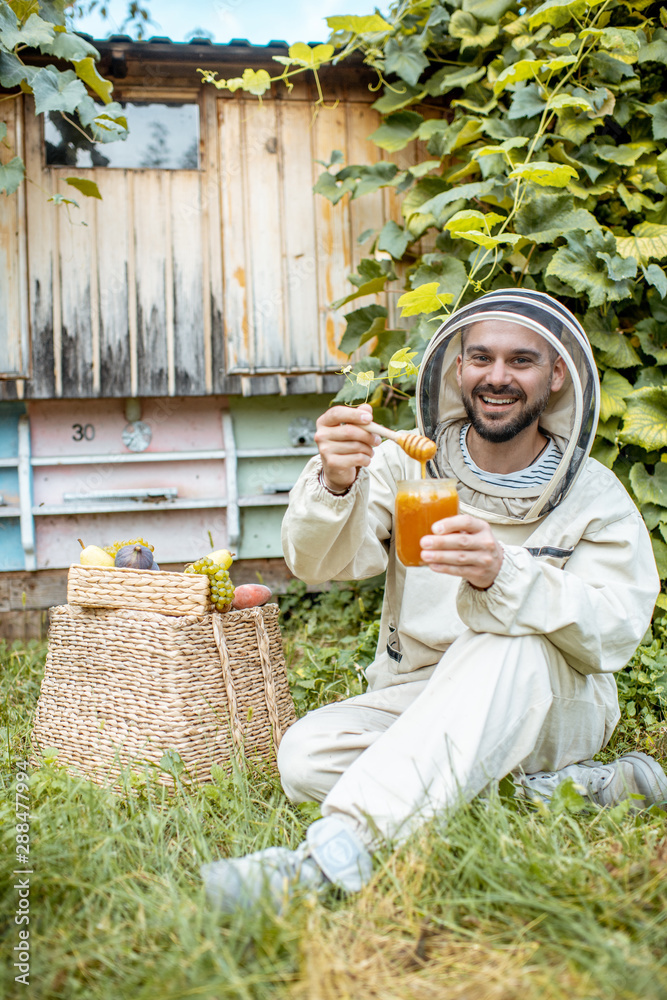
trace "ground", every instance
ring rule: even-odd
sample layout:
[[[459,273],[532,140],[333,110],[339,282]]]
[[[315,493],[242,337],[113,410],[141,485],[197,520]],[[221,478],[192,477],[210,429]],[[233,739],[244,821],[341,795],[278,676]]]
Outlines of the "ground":
[[[607,811],[588,806],[569,788],[547,810],[516,802],[506,781],[444,823],[431,824],[400,851],[378,857],[373,881],[355,898],[296,899],[280,918],[267,913],[221,918],[207,907],[198,872],[200,862],[277,843],[297,845],[317,807],[296,808],[285,801],[272,763],[252,763],[243,769],[217,770],[213,783],[189,788],[182,774],[171,791],[148,773],[116,793],[67,774],[55,759],[32,771],[30,782],[30,987],[13,981],[18,969],[3,968],[1,988],[4,997],[168,1000],[276,997],[288,1000],[431,1000],[532,1000],[536,998],[663,998],[667,993],[667,843],[664,812],[630,813],[626,804]],[[376,634],[377,590],[371,586],[344,592],[335,589],[322,601],[295,588],[283,601],[285,646],[297,711],[360,690],[362,669],[371,654]],[[1,839],[3,937],[7,955],[20,945],[16,877],[15,761],[27,754],[32,715],[38,696],[46,645],[35,643],[2,647],[3,781]],[[633,704],[607,753],[612,756],[631,746],[647,750],[667,764],[667,723],[640,711],[642,704],[625,683],[625,704]]]

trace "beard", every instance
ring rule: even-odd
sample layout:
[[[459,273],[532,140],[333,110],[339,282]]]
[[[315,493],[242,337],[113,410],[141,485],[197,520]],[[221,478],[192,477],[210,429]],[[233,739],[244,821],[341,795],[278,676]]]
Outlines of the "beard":
[[[526,397],[524,392],[515,386],[494,386],[484,385],[475,387],[470,396],[461,391],[461,397],[468,418],[474,430],[482,439],[492,443],[503,443],[509,441],[538,420],[548,404],[552,389],[548,386],[543,394],[531,406],[526,405]],[[515,396],[523,405],[522,409],[508,421],[497,424],[494,415],[480,414],[474,407],[474,397],[483,395]],[[502,409],[497,416],[501,417]]]

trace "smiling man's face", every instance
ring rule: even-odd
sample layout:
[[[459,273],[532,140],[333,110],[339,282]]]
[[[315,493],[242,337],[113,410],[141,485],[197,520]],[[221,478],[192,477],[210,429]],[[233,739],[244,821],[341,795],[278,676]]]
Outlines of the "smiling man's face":
[[[492,321],[481,321],[470,326],[465,333],[462,353],[457,360],[457,378],[466,412],[475,431],[485,440],[498,443],[508,441],[536,422],[546,407],[551,394],[562,386],[566,369],[563,361],[540,335],[518,324]]]

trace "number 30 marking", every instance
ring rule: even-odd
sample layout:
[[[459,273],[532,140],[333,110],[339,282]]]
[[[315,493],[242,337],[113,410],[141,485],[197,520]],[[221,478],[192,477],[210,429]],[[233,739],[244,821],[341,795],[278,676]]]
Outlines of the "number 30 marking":
[[[72,429],[76,432],[72,435],[72,440],[77,441],[83,441],[81,440],[92,441],[95,437],[95,430],[93,425],[91,424],[82,425],[77,423],[77,424],[72,425]]]

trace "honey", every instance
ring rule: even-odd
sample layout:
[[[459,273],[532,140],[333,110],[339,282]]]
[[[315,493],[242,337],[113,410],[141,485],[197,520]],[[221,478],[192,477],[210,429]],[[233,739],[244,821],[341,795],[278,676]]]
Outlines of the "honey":
[[[422,479],[399,482],[396,496],[395,511],[396,542],[398,558],[403,565],[409,567],[426,565],[421,561],[421,537],[432,534],[432,526],[436,521],[458,514],[458,495],[456,489],[456,481],[452,479],[442,480]]]

